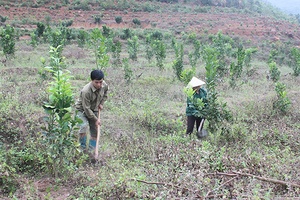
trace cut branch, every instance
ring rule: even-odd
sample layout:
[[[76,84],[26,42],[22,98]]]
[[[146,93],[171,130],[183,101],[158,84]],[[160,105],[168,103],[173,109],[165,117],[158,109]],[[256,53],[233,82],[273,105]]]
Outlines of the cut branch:
[[[208,198],[211,193],[216,190],[220,188],[230,182],[237,178],[238,177],[236,174],[236,176],[223,183],[218,187],[214,189],[209,191],[206,195],[205,198]]]
[[[274,179],[262,177],[251,174],[238,172],[233,172],[233,173],[243,176],[253,177],[253,178],[264,181],[278,184],[290,186],[296,187],[300,188],[300,185],[295,183],[288,182]]]

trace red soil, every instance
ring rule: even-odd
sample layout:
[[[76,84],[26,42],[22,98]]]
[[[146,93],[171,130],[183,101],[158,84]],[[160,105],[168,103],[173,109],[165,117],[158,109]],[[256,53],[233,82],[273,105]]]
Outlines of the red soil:
[[[10,19],[5,23],[12,23],[17,24],[16,26],[22,29],[29,29],[36,28],[35,24],[30,26],[30,22],[45,22],[46,17],[50,17],[51,21],[49,22],[58,22],[62,21],[73,20],[72,28],[77,28],[90,29],[98,27],[100,28],[105,25],[111,28],[140,28],[144,29],[148,28],[168,30],[174,33],[179,34],[183,32],[194,32],[198,34],[203,34],[216,33],[220,31],[231,36],[237,36],[256,42],[263,40],[276,41],[291,41],[296,45],[300,45],[300,33],[299,24],[293,24],[286,21],[275,20],[275,19],[262,16],[258,17],[252,17],[243,14],[229,13],[223,13],[219,14],[211,13],[200,13],[196,14],[167,12],[163,13],[145,12],[130,12],[124,13],[124,11],[102,11],[103,17],[101,18],[102,22],[99,24],[95,24],[94,16],[99,15],[100,11],[92,11],[70,10],[65,7],[55,10],[44,8],[11,7],[6,10],[5,7],[0,7],[1,16],[6,16]],[[134,18],[139,19],[142,24],[138,27],[131,22]],[[121,16],[124,21],[118,25],[115,21],[116,16]],[[28,21],[25,23],[21,22]]]

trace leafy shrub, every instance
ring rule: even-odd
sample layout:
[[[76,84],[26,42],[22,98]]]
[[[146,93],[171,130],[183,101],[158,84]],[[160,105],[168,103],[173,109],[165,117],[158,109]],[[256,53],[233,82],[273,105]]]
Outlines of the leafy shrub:
[[[128,28],[127,28],[123,30],[121,36],[120,34],[120,38],[125,40],[131,38],[132,37],[132,33],[130,29]]]
[[[296,48],[292,48],[291,52],[294,59],[293,62],[294,60],[294,64],[292,68],[293,68],[294,73],[292,73],[296,76],[299,76],[300,74],[300,50]]]
[[[101,22],[101,15],[95,15],[94,18],[94,23],[96,24],[100,24]]]
[[[270,77],[272,81],[277,82],[280,78],[280,73],[281,73],[278,68],[275,62],[274,61],[270,63],[269,64],[269,69]]]
[[[183,59],[184,53],[183,48],[183,44],[178,44],[177,42],[173,42],[173,47],[175,51],[175,59],[172,64],[172,66],[174,70],[175,74],[179,81],[180,79],[181,81],[181,76],[183,69]]]
[[[277,110],[278,110],[283,113],[286,113],[290,107],[291,103],[289,98],[287,96],[286,87],[283,83],[277,82],[275,85],[275,90],[277,94],[277,99],[273,104],[274,108]]]
[[[8,151],[4,148],[0,142],[0,193],[8,194],[12,194],[16,191],[18,186],[16,169],[8,164],[7,163],[5,152]]]
[[[111,29],[105,25],[103,25],[102,28],[103,36],[107,37],[107,38],[111,36],[113,31],[111,30],[113,29]]]
[[[137,59],[137,54],[139,46],[138,38],[137,36],[133,36],[132,39],[128,39],[128,48],[129,58],[133,60],[134,61],[138,60]]]
[[[127,82],[128,83],[131,81],[133,76],[133,72],[128,62],[128,58],[123,58],[122,62],[123,64],[124,74],[124,78]]]
[[[0,22],[4,23],[8,18],[9,17],[4,16],[6,17],[4,17],[0,15]]]
[[[61,22],[61,25],[65,27],[67,27],[72,26],[73,22],[73,20],[69,20]]]
[[[121,63],[120,54],[122,50],[122,43],[119,41],[117,41],[113,43],[112,48],[112,58],[114,58],[114,62],[113,63],[118,65],[119,64]]]
[[[46,28],[46,27],[42,22],[38,22],[37,24],[37,28],[36,29],[35,34],[39,37],[43,36],[44,32]]]
[[[48,164],[48,171],[53,174],[57,179],[59,175],[69,176],[67,175],[75,169],[75,165],[79,144],[75,133],[77,124],[81,121],[78,117],[72,117],[72,111],[71,109],[74,102],[73,94],[71,84],[69,81],[70,77],[67,73],[63,73],[61,66],[63,62],[59,52],[58,48],[51,47],[50,53],[52,62],[49,69],[53,75],[53,81],[48,88],[49,100],[43,106],[48,116],[46,117],[47,127],[45,127],[44,136],[44,141],[48,151],[48,156],[47,160]]]
[[[141,25],[141,23],[139,19],[135,18],[131,21],[136,25]]]
[[[0,46],[2,47],[3,51],[4,55],[5,53],[6,58],[10,56],[14,56],[15,50],[15,40],[16,42],[15,36],[16,36],[14,27],[10,26],[11,25],[6,25],[5,27],[0,29]]]
[[[71,7],[68,8],[72,9],[77,10],[82,10],[87,11],[91,10],[91,8],[87,1],[83,1],[77,0],[75,2],[74,0]]]
[[[98,28],[94,28],[96,29],[93,29],[90,35],[90,45],[93,49],[96,60],[97,69],[102,69],[102,70],[107,67],[108,67],[109,61],[109,56],[107,53],[107,47],[106,45],[107,39],[106,39]]]
[[[155,30],[155,31],[151,33],[151,39],[154,40],[162,40],[163,39],[163,35],[161,31]]]
[[[243,69],[243,65],[245,57],[245,51],[242,46],[239,46],[236,55],[237,59],[237,63],[232,62],[230,66],[230,77],[231,79],[230,84],[232,87],[235,86],[236,82],[237,79],[241,77]]]
[[[193,67],[189,69],[184,69],[181,74],[181,79],[184,83],[186,86],[192,78],[194,75],[195,77],[196,72],[196,68]]]
[[[160,40],[154,40],[153,42],[152,40],[152,45],[151,45],[153,49],[154,54],[156,58],[157,64],[156,62],[157,67],[161,70],[163,69],[163,61],[165,60],[166,56],[166,48],[164,43]]]
[[[119,24],[123,21],[121,16],[116,16],[115,19],[116,23]]]
[[[77,35],[78,46],[81,47],[83,47],[86,43],[88,40],[89,36],[88,32],[87,32],[84,30],[80,29]]]

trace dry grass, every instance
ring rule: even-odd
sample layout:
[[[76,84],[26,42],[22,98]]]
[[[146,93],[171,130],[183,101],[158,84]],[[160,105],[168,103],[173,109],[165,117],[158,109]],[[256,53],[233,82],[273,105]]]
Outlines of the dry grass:
[[[151,65],[139,54],[137,62],[129,62],[135,74],[132,82],[128,83],[123,79],[124,73],[122,68],[113,66],[106,69],[106,80],[110,87],[109,99],[102,114],[100,162],[95,165],[86,164],[63,184],[56,184],[52,178],[45,179],[36,174],[32,180],[28,180],[24,174],[20,174],[19,187],[14,196],[19,199],[25,198],[56,199],[163,199],[216,199],[220,198],[253,199],[293,198],[299,196],[299,188],[240,175],[233,173],[240,172],[296,184],[300,184],[299,169],[299,127],[299,90],[300,77],[292,77],[290,68],[281,66],[282,74],[281,81],[287,85],[287,92],[292,104],[291,110],[285,115],[276,114],[272,110],[272,102],[276,96],[272,82],[266,78],[268,67],[266,63],[258,60],[252,63],[256,70],[252,76],[242,78],[235,89],[230,88],[227,79],[217,85],[221,100],[227,103],[234,115],[235,121],[231,124],[228,134],[210,133],[209,137],[199,141],[194,134],[191,138],[183,137],[185,130],[185,96],[183,92],[184,85],[176,79],[172,68],[168,67],[162,71]],[[45,92],[48,82],[38,82],[39,56],[48,58],[48,45],[41,45],[36,49],[31,48],[25,41],[19,41],[15,59],[0,65],[1,73],[1,95],[16,105],[16,112],[9,111],[11,125],[11,129],[22,129],[21,133],[24,140],[33,132],[41,132],[41,125],[38,120],[44,114],[41,105],[47,96]],[[81,49],[73,45],[65,46],[64,53],[69,70],[74,77],[72,81],[75,98],[82,86],[87,83],[90,71],[94,66],[93,57],[87,49]],[[171,66],[170,62],[175,58],[170,52],[165,65]],[[204,74],[204,65],[200,64],[196,74]],[[127,54],[124,49],[121,55],[126,58]]]

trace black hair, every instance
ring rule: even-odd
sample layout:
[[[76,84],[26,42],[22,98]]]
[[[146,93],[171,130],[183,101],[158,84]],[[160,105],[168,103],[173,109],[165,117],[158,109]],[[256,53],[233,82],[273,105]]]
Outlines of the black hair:
[[[91,80],[99,80],[104,79],[104,73],[100,70],[93,70],[91,73]]]

